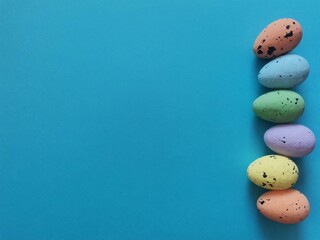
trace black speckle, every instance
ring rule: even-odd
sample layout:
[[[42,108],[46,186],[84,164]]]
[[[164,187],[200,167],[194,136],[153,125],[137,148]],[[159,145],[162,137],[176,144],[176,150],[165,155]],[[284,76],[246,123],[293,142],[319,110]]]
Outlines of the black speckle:
[[[262,186],[265,186],[266,184],[267,183],[262,183]]]
[[[271,184],[268,185],[271,187],[273,187],[273,185]]]
[[[285,33],[287,34],[283,37],[286,38],[288,39],[288,38],[293,36],[293,31],[288,32],[290,33]]]
[[[264,171],[263,173],[263,178],[266,178],[267,176],[267,175]]]
[[[258,51],[257,53],[260,54],[258,55],[263,54],[263,51],[259,50]]]
[[[257,49],[258,50],[260,50],[262,47],[262,45],[259,45]]]
[[[262,42],[263,43],[267,40],[263,39]]]
[[[295,25],[295,22],[292,23]]]
[[[274,181],[276,181],[276,178],[273,178]]]
[[[273,53],[276,49],[275,47],[271,46],[272,47],[268,47],[268,52],[267,53],[268,55],[272,55]]]
[[[262,205],[266,202],[262,200],[263,201],[260,201],[258,202]]]
[[[282,76],[283,75],[279,75],[280,79]]]
[[[286,29],[289,29],[290,27],[290,25],[288,25],[287,24]]]

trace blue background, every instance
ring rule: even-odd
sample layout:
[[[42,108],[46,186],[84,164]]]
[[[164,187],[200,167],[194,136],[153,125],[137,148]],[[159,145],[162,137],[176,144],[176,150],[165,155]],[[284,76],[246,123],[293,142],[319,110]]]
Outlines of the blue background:
[[[255,203],[262,191],[247,180],[246,168],[255,159],[271,152],[263,145],[262,134],[271,125],[255,118],[251,108],[252,101],[266,90],[257,83],[257,73],[265,62],[256,60],[252,52],[252,45],[258,33],[270,22],[283,17],[293,17],[300,22],[304,30],[303,40],[294,52],[303,56],[310,62],[311,70],[308,80],[296,89],[306,100],[306,112],[299,121],[309,127],[320,137],[320,90],[319,2],[315,0],[305,1],[264,1],[162,0],[157,1],[109,0],[0,0],[0,240],[82,240],[135,240],[244,239],[249,240],[320,239],[320,207],[319,148],[303,160],[297,160],[301,175],[295,187],[307,195],[311,205],[311,212],[307,220],[298,225],[283,225],[271,222],[258,214]]]

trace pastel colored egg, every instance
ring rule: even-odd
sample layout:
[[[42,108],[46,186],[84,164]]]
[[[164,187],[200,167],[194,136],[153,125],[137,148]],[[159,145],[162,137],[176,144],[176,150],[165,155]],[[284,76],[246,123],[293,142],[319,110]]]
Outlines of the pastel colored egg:
[[[303,114],[304,110],[304,99],[297,93],[293,91],[287,90],[275,90],[277,91],[272,91],[262,95],[255,100],[253,104],[253,109],[257,116],[262,119],[268,121],[275,123],[288,123],[296,120]]]
[[[263,194],[258,198],[257,203],[257,207],[261,214],[270,219],[277,222],[285,224],[293,224],[298,223],[303,220],[308,216],[310,209],[309,202],[305,195],[298,191],[294,189],[287,189],[289,190],[275,191],[270,191]]]
[[[264,135],[264,141],[267,146],[276,153],[290,157],[297,157],[295,158],[303,157],[307,155],[312,152],[314,148],[316,143],[316,139],[314,133],[310,129],[305,126],[298,124],[281,124],[272,127],[267,130]]]
[[[295,184],[298,179],[299,175],[299,171],[297,165],[290,159],[286,157],[278,155],[268,155],[257,159],[249,165],[247,171],[247,175],[250,181],[259,186],[266,189],[273,190],[282,190],[287,189],[291,187]]]
[[[271,88],[281,89],[286,88],[292,88],[298,85],[304,81],[308,77],[310,69],[309,65],[306,59],[298,55],[293,54],[289,54],[277,58],[271,61],[264,66],[260,71],[258,75],[258,79],[261,84],[266,87]]]
[[[260,58],[270,59],[284,54],[291,51],[298,45],[301,40],[302,36],[302,28],[300,24],[296,20],[289,18],[284,18],[275,21],[271,23],[264,29],[261,32],[256,39],[254,43],[253,50],[256,56]]]

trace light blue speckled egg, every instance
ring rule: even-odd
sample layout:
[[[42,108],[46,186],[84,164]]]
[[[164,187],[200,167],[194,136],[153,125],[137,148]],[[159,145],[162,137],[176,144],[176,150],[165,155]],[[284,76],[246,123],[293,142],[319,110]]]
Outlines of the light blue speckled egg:
[[[276,89],[283,89],[292,88],[298,85],[304,81],[308,77],[309,73],[309,65],[306,59],[298,55],[293,54],[289,54],[277,58],[271,61],[264,66],[260,71],[258,75],[258,79],[261,84],[266,87]]]

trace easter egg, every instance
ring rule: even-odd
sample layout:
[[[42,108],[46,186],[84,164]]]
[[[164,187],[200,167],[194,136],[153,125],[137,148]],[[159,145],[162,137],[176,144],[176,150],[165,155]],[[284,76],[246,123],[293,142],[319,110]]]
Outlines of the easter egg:
[[[314,148],[316,143],[316,139],[314,133],[310,129],[305,126],[298,124],[281,124],[272,127],[267,130],[264,135],[264,141],[267,146],[276,153],[290,157],[303,157],[307,155],[312,152]]]
[[[253,104],[253,109],[257,116],[262,119],[268,121],[275,123],[288,123],[296,120],[303,114],[304,110],[304,99],[297,93],[293,91],[287,90],[275,90],[277,91],[272,91],[262,95],[255,100]]]
[[[266,189],[273,190],[282,190],[287,189],[293,186],[296,182],[298,180],[299,172],[297,165],[290,159],[286,157],[278,155],[268,155],[257,159],[249,165],[247,171],[247,175],[250,181],[259,186]]]
[[[254,43],[253,50],[256,56],[260,58],[270,59],[284,54],[291,51],[298,45],[301,40],[302,36],[302,28],[300,24],[296,20],[289,18],[284,18],[275,21],[271,23],[263,29],[256,39]]]
[[[288,190],[274,191],[270,191],[263,194],[258,198],[257,203],[257,207],[261,214],[270,219],[274,221],[279,222],[285,224],[293,224],[298,223],[303,220],[308,216],[310,210],[310,206],[308,200],[305,195],[297,190],[293,189],[286,189]]]
[[[298,85],[304,81],[308,77],[310,69],[307,60],[302,57],[298,55],[292,54],[281,56],[271,61],[264,66],[260,71],[258,75],[258,79],[261,84],[266,87],[271,88],[283,89],[284,88],[292,88]]]

